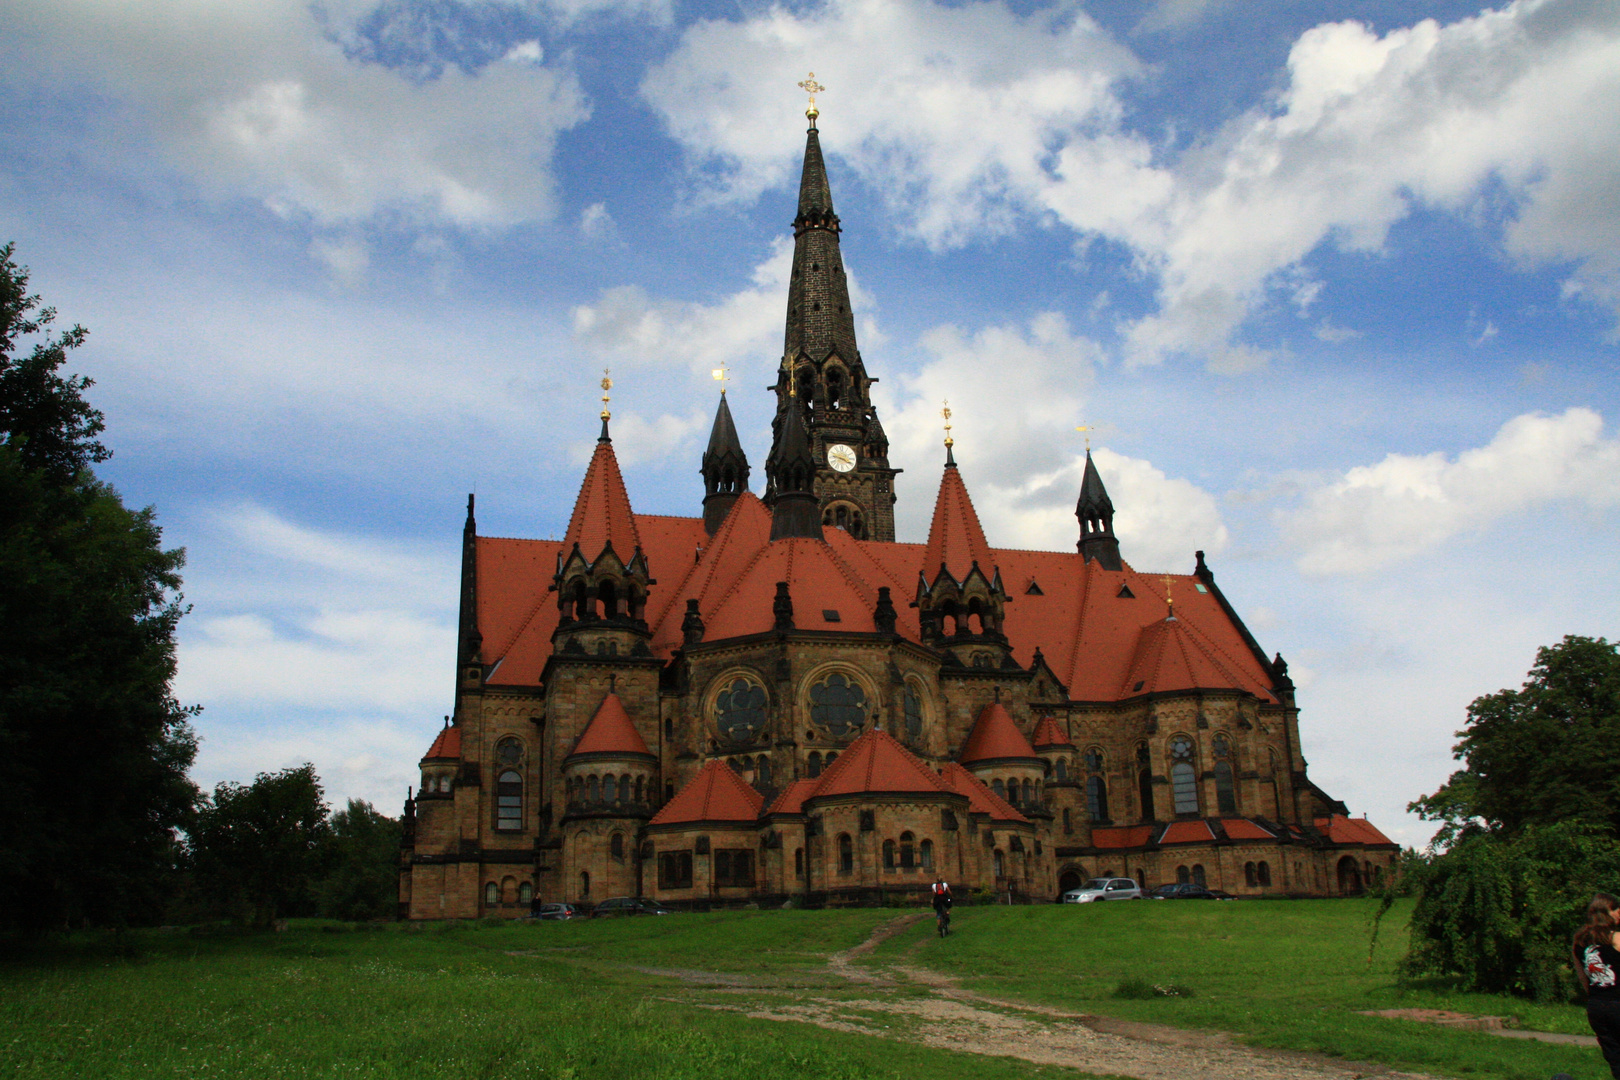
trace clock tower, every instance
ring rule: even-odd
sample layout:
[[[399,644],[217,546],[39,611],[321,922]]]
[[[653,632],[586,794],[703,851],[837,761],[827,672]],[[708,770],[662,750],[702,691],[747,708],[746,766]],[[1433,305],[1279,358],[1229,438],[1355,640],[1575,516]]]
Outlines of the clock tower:
[[[773,446],[783,441],[787,410],[798,409],[815,463],[814,490],[824,527],[841,528],[859,540],[894,541],[894,479],[899,470],[889,467],[887,438],[870,399],[869,388],[876,380],[868,375],[858,349],[840,243],[841,226],[833,205],[816,122],[818,111],[811,105],[795,233],[795,245],[787,308],[784,352],[774,386],[779,401],[773,427]],[[766,488],[765,501],[772,504],[778,494],[774,481]]]

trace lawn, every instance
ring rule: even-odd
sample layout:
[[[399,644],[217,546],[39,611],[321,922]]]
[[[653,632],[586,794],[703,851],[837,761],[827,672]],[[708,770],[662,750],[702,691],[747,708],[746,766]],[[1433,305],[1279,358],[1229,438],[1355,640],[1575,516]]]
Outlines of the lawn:
[[[580,923],[358,929],[310,924],[263,937],[152,931],[114,938],[82,934],[7,954],[0,972],[0,1057],[6,1075],[22,1077],[411,1077],[686,1078],[743,1076],[765,1080],[934,1076],[943,1078],[1082,1077],[1082,1072],[897,1043],[890,1038],[754,1019],[704,1006],[851,993],[824,965],[827,955],[862,941],[897,911],[736,912]],[[1585,1033],[1581,1009],[1395,985],[1392,964],[1404,947],[1404,907],[1392,912],[1369,958],[1371,901],[1247,901],[1227,904],[1188,902],[959,909],[952,938],[940,942],[927,921],[889,940],[861,962],[880,968],[898,962],[932,968],[985,995],[1088,1013],[1234,1032],[1257,1045],[1315,1051],[1452,1075],[1543,1080],[1559,1070],[1581,1077],[1603,1073],[1597,1052],[1357,1015],[1362,1010],[1414,1006],[1516,1017],[1524,1027]],[[1129,978],[1189,987],[1194,996],[1129,1001],[1113,994]],[[728,973],[729,987],[693,983],[692,971]],[[927,990],[902,987],[883,994],[925,996]]]

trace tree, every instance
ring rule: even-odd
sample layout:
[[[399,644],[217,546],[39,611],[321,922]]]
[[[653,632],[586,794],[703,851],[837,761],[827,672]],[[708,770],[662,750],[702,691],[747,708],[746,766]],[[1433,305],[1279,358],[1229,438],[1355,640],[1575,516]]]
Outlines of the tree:
[[[398,905],[399,875],[400,822],[377,812],[366,801],[350,799],[346,808],[332,815],[324,857],[325,875],[314,890],[320,915],[347,920],[364,920],[395,917]]]
[[[164,550],[153,510],[127,510],[114,490],[96,479],[88,466],[110,456],[97,440],[103,418],[82,398],[90,380],[58,374],[68,351],[85,340],[82,327],[35,344],[28,358],[16,359],[17,346],[49,326],[55,314],[27,292],[27,278],[7,245],[0,249],[0,752],[7,776],[0,791],[0,926],[33,930],[88,921],[119,924],[157,913],[178,860],[176,829],[186,823],[197,794],[186,775],[196,748],[187,710],[172,697],[175,628],[183,612],[179,590],[183,550]]]
[[[198,888],[242,924],[263,928],[288,915],[313,912],[312,888],[320,874],[326,839],[330,829],[323,789],[311,763],[299,767],[259,774],[251,785],[222,782],[198,810],[191,834],[194,869]]]
[[[1560,644],[1540,649],[1529,677],[1519,691],[1505,689],[1473,700],[1453,755],[1466,764],[1436,792],[1408,806],[1425,819],[1443,823],[1437,842],[1447,844],[1471,827],[1511,837],[1536,823],[1576,822],[1593,825],[1613,835],[1620,835],[1620,646],[1599,638],[1566,636]]]

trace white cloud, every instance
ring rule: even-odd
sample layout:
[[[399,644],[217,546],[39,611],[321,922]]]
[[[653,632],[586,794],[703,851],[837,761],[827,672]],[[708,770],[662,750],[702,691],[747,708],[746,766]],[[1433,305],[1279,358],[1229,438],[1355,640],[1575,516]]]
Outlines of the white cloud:
[[[321,238],[312,242],[309,249],[312,257],[326,266],[339,284],[353,288],[363,283],[370,264],[369,250],[362,239],[352,236],[338,240]]]
[[[1620,505],[1620,440],[1604,436],[1602,416],[1588,408],[1572,408],[1559,415],[1525,414],[1506,422],[1489,444],[1460,453],[1453,461],[1440,451],[1420,456],[1391,453],[1376,465],[1351,468],[1341,478],[1308,492],[1299,508],[1277,514],[1283,534],[1298,549],[1298,567],[1310,574],[1353,573],[1376,569],[1427,551],[1456,536],[1478,531],[1508,516],[1538,506],[1567,501],[1599,509]]]
[[[256,197],[278,214],[329,224],[358,221],[385,213],[473,228],[547,218],[555,207],[549,166],[558,134],[584,120],[590,111],[573,73],[532,60],[488,65],[474,75],[449,66],[436,78],[413,81],[380,65],[348,59],[307,5],[289,0],[223,4],[194,0],[148,5],[111,0],[25,0],[0,21],[0,28],[38,60],[28,73],[34,84],[53,81],[70,89],[90,85],[111,96],[123,112],[100,129],[86,150],[114,172],[153,144],[172,168],[217,197]]]

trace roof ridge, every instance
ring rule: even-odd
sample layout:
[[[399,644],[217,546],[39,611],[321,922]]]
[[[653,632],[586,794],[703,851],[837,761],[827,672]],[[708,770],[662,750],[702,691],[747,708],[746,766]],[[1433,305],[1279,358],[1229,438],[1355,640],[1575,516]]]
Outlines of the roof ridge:
[[[706,617],[712,620],[726,606],[757,563],[769,553],[772,545],[767,541],[756,548],[729,582],[725,583]],[[700,600],[707,596],[708,586],[718,572],[719,558],[725,545],[715,543],[705,550],[705,558],[712,550],[715,554],[714,562],[704,588],[698,594]],[[723,534],[730,536],[727,532],[740,517],[736,512],[746,497],[758,498],[749,491],[739,497],[717,537]]]

